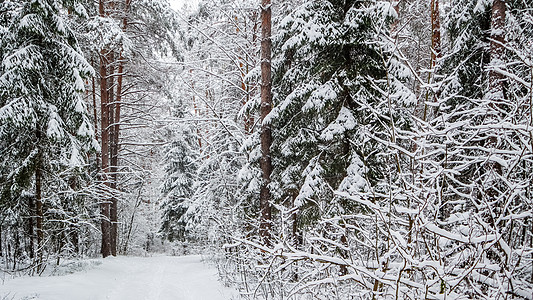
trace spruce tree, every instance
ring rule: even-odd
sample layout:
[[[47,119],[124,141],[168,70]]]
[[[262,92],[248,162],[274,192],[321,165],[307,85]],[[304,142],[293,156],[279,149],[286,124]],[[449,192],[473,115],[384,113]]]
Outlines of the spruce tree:
[[[63,3],[55,0],[29,0],[21,2],[7,26],[8,34],[2,36],[2,51],[0,75],[0,141],[4,144],[0,153],[0,166],[3,179],[1,194],[2,202],[8,202],[15,206],[21,204],[26,194],[30,193],[28,209],[35,220],[36,234],[41,257],[44,245],[45,222],[44,218],[48,207],[52,207],[56,204],[51,200],[61,192],[52,188],[51,183],[56,180],[54,174],[62,174],[66,181],[84,166],[87,152],[95,148],[94,135],[81,94],[84,89],[83,77],[90,74],[92,70],[80,53],[76,45],[76,38],[68,26],[62,12],[64,8]]]
[[[275,45],[274,98],[275,106],[270,117],[274,130],[274,187],[282,193],[277,193],[278,201],[294,202],[294,206],[300,208],[300,222],[310,224],[330,212],[353,211],[354,205],[335,196],[339,192],[351,195],[365,194],[372,189],[376,193],[388,193],[386,183],[398,162],[395,154],[387,149],[386,143],[396,143],[394,131],[408,125],[408,116],[404,111],[413,101],[412,95],[402,84],[403,68],[394,56],[388,36],[395,11],[390,4],[378,1],[311,1],[299,7],[283,21]]]
[[[168,129],[168,135],[170,139],[164,159],[166,178],[163,184],[162,190],[165,197],[161,205],[163,213],[162,218],[162,224],[160,230],[162,236],[172,242],[177,241],[183,242],[187,240],[187,219],[185,215],[190,204],[191,198],[194,191],[198,166],[197,137],[193,134],[191,125],[184,117],[184,113],[180,113],[175,117],[178,117],[179,123],[172,126]]]

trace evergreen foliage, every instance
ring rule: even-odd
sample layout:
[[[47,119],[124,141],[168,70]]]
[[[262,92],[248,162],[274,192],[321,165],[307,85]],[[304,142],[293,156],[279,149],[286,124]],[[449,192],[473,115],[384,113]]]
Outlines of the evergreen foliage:
[[[346,193],[350,195],[364,194],[372,190],[379,194],[387,194],[390,181],[391,167],[396,165],[394,154],[387,149],[386,142],[395,143],[394,130],[407,128],[409,124],[407,109],[413,102],[413,96],[403,84],[405,69],[394,56],[394,49],[388,37],[390,25],[395,14],[391,5],[377,1],[349,1],[343,2],[311,1],[299,7],[282,21],[278,39],[275,44],[276,56],[274,81],[275,93],[274,98],[275,106],[271,115],[271,121],[274,128],[275,178],[277,198],[282,201],[292,197],[296,207],[301,207],[301,222],[308,223],[334,211],[347,213],[359,210],[347,201],[334,201],[335,193]]]
[[[68,26],[61,12],[63,8],[61,2],[49,0],[22,1],[18,6],[8,1],[1,5],[16,7],[2,34],[2,61],[0,73],[0,139],[3,145],[0,155],[0,164],[2,169],[1,202],[5,209],[16,207],[29,200],[25,215],[35,217],[34,201],[41,201],[35,193],[36,185],[41,185],[45,214],[62,211],[68,203],[69,196],[56,190],[57,185],[65,184],[75,190],[80,188],[74,184],[67,183],[87,175],[84,170],[87,153],[96,149],[93,130],[81,94],[84,90],[83,78],[92,74],[92,69],[87,63],[77,47],[75,36]],[[42,173],[42,182],[36,183],[37,172]],[[73,217],[63,215],[58,218],[66,221]]]
[[[187,223],[185,219],[185,214],[189,207],[194,190],[198,166],[197,140],[193,134],[192,127],[186,123],[180,126],[172,126],[169,130],[169,140],[171,141],[167,147],[167,152],[164,158],[165,166],[165,180],[162,187],[165,197],[161,206],[162,211],[162,222],[160,232],[162,236],[172,242],[177,241],[183,242],[187,240]],[[185,121],[184,114],[183,112],[175,116],[180,123]]]

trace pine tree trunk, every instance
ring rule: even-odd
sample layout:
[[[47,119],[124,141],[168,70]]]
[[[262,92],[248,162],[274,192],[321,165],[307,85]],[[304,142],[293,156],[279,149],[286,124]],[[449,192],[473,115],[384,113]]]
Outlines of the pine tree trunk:
[[[110,154],[113,189],[116,190],[118,186],[118,155],[120,147],[119,143],[120,133],[121,107],[123,84],[124,62],[124,58],[121,51],[118,60],[118,72],[117,76],[116,99],[112,107],[114,111],[113,125],[112,128],[113,134]],[[118,232],[118,199],[113,196],[111,205],[110,214],[112,225],[111,231],[112,239],[112,245],[111,249],[112,255],[117,256]],[[128,28],[128,13],[130,8],[131,0],[125,0],[123,23],[123,32]]]
[[[428,75],[427,81],[428,85],[432,83],[434,75],[436,63],[437,59],[441,57],[441,36],[440,21],[439,0],[431,0],[430,6],[431,22],[431,52],[429,69],[431,70]],[[429,107],[427,103],[429,100],[430,94],[430,90],[427,90],[425,100],[424,109],[422,117],[423,120],[427,120],[428,115],[432,113],[428,111]],[[437,97],[435,93],[433,93],[433,102],[437,101]]]
[[[92,76],[92,98],[93,108],[94,128],[95,132],[97,132],[98,128],[98,124],[96,100],[96,83],[95,76]],[[91,61],[91,65],[94,65],[94,62],[92,58]],[[95,137],[98,141],[98,137],[95,133]],[[97,156],[97,161],[98,159],[98,154]]]
[[[116,257],[117,253],[118,227],[118,200],[115,194],[117,188],[118,174],[117,176],[118,168],[118,138],[119,130],[117,122],[117,115],[119,107],[119,103],[114,103],[109,110],[114,112],[110,114],[110,119],[113,123],[110,127],[111,134],[110,139],[110,186],[113,192],[113,196],[111,198],[110,210],[111,232],[111,254]],[[117,86],[117,100],[119,99],[118,88]]]
[[[431,68],[435,68],[436,61],[441,55],[441,38],[440,21],[439,0],[431,0],[431,19],[432,33],[431,42],[432,48],[431,63]]]
[[[109,179],[107,175],[109,168],[109,135],[108,128],[109,118],[107,92],[107,75],[105,63],[105,56],[101,56],[100,74],[101,78],[101,153],[101,170],[102,174],[101,178],[105,186],[109,186]],[[101,220],[102,242],[102,246],[101,251],[104,258],[110,255],[110,205],[107,197],[108,189],[104,187],[103,198],[101,202]]]
[[[503,64],[504,50],[504,35],[505,17],[506,11],[505,0],[494,0],[492,8],[491,22],[490,49],[489,90],[487,97],[491,102],[489,105],[495,112],[499,111],[499,104],[504,98],[504,76],[500,73],[494,70],[494,68],[499,68]],[[503,173],[501,164],[495,161],[491,161],[488,165],[488,170],[493,170],[500,175]],[[488,143],[490,148],[498,148],[498,138],[493,134],[489,139]],[[488,194],[492,197],[496,197],[498,192],[496,187],[490,187]]]
[[[31,216],[28,220],[28,225],[27,232],[29,239],[29,246],[27,251],[29,255],[32,260],[35,258],[35,247],[34,242],[35,236],[34,225],[35,227],[34,221],[36,214],[35,202],[35,198],[31,197],[29,198],[29,202],[28,204]]]
[[[103,48],[100,52],[100,82],[101,104],[101,168],[102,180],[105,186],[109,187],[109,180],[108,176],[109,168],[109,116],[107,70],[107,50]],[[107,197],[105,195],[109,192],[107,188],[104,188],[103,195],[104,195],[100,205],[101,213],[101,228],[102,236],[101,253],[104,258],[111,254],[111,247],[110,204]],[[103,0],[99,0],[99,8],[100,16],[105,16],[104,4]]]
[[[272,105],[271,80],[271,0],[262,0],[261,12],[262,26],[261,55],[261,105],[260,109],[261,119],[261,135],[260,133],[262,155],[260,161],[260,165],[262,172],[262,182],[260,190],[260,208],[261,212],[260,221],[260,235],[266,245],[270,245],[271,211],[271,194],[269,189],[270,177],[272,170],[272,166],[270,153],[270,149],[272,142],[272,136],[270,124],[264,122],[266,116],[270,113]]]

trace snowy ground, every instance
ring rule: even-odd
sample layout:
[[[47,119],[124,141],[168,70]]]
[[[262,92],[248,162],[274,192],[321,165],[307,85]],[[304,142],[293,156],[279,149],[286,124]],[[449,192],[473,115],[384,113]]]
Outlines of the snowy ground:
[[[237,295],[234,291],[221,285],[217,280],[216,270],[206,267],[201,261],[200,256],[170,257],[163,256],[154,257],[115,257],[103,259],[103,263],[85,271],[63,276],[5,279],[4,283],[0,282],[0,300],[20,299],[61,300],[175,300],[228,300]]]

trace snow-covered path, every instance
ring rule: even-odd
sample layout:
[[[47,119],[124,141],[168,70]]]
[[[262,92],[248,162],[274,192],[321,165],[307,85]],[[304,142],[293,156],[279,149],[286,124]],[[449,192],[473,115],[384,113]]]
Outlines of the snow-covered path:
[[[0,282],[0,299],[80,300],[201,300],[230,300],[235,293],[217,281],[216,271],[205,266],[201,261],[200,256],[170,257],[163,256],[154,257],[120,257],[104,259],[102,264],[86,271],[63,276],[7,279],[4,283]]]

